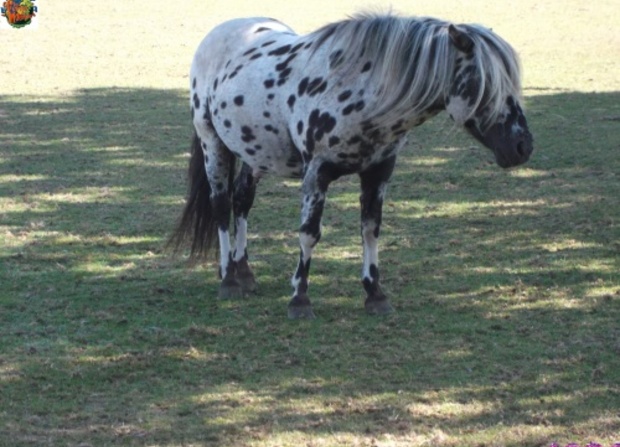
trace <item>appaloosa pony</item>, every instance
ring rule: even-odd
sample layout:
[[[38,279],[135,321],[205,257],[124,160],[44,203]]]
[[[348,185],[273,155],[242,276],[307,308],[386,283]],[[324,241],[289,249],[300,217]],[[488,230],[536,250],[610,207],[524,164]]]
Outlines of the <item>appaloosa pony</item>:
[[[357,174],[361,182],[361,232],[363,244],[362,283],[366,293],[365,309],[372,314],[387,314],[393,309],[379,284],[378,241],[385,191],[397,158],[411,130],[442,110],[494,153],[498,165],[505,168],[525,163],[533,150],[533,141],[520,105],[521,89],[518,56],[508,43],[488,29],[478,25],[455,24],[431,18],[408,18],[391,15],[362,14],[301,36],[279,21],[266,18],[237,19],[221,24],[207,35],[195,53],[190,75],[190,104],[194,128],[189,174],[189,192],[183,213],[171,242],[178,250],[189,241],[193,258],[202,256],[219,237],[221,299],[240,296],[255,289],[254,276],[248,264],[247,241],[247,220],[259,179],[266,174],[303,178],[299,262],[292,280],[294,294],[288,306],[289,318],[310,318],[314,316],[308,294],[308,282],[312,252],[321,237],[321,218],[329,184],[343,175]],[[235,240],[231,245],[229,231],[231,209],[234,216]],[[242,162],[237,175],[236,159]]]

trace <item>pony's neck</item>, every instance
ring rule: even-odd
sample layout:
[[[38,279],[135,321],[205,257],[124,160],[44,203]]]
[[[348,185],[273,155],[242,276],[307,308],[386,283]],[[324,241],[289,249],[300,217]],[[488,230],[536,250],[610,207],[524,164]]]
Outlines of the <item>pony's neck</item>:
[[[429,88],[426,98],[417,98],[413,97],[388,107],[381,99],[381,95],[378,96],[378,101],[369,109],[373,111],[368,115],[368,120],[373,122],[377,126],[392,129],[406,129],[407,131],[422,124],[446,109],[445,94],[446,96],[445,86],[439,82],[434,82]],[[429,101],[427,98],[433,98]],[[424,104],[425,101],[429,103]]]

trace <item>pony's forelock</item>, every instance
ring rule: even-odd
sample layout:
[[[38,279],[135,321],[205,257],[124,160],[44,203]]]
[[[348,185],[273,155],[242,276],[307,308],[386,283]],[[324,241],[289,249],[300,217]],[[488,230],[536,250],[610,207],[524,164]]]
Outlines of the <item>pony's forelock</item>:
[[[521,80],[521,69],[519,57],[511,46],[504,40],[489,29],[479,25],[459,25],[466,30],[474,42],[475,48],[473,56],[481,82],[477,98],[472,109],[472,114],[481,107],[487,109],[488,113],[482,126],[485,127],[492,123],[497,121],[503,112],[506,99],[511,96],[517,101],[521,100],[522,93]]]

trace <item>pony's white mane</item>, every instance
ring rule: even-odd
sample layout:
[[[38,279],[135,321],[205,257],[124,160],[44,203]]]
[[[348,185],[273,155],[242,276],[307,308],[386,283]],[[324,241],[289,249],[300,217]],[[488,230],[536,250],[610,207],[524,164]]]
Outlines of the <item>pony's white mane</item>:
[[[315,48],[325,44],[334,49],[344,47],[349,58],[343,63],[352,67],[362,55],[373,62],[369,83],[382,86],[379,92],[378,106],[373,113],[375,121],[387,113],[422,113],[443,103],[453,81],[456,61],[460,54],[450,40],[448,32],[449,22],[431,18],[411,18],[370,13],[360,13],[347,20],[331,24],[313,33],[318,40]],[[474,42],[473,61],[480,76],[481,87],[471,110],[471,115],[480,107],[488,107],[487,123],[495,122],[501,113],[506,99],[510,94],[517,100],[521,97],[520,68],[518,56],[509,44],[490,30],[480,25],[456,25],[467,32]]]

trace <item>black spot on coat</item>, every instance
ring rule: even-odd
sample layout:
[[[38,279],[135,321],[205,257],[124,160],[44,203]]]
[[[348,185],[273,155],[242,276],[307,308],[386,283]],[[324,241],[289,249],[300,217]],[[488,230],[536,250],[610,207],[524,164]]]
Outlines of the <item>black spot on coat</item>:
[[[285,45],[281,47],[280,47],[269,52],[268,55],[273,56],[279,56],[283,55],[287,53],[291,50],[291,45]]]
[[[242,137],[242,141],[248,143],[256,139],[256,137],[253,133],[252,129],[248,126],[243,126],[241,127]]]
[[[308,84],[307,93],[311,97],[316,95],[325,91],[327,87],[327,81],[325,81],[322,77],[318,77],[314,79]]]
[[[280,80],[278,81],[278,85],[281,85],[281,81],[283,83],[288,77],[292,71],[292,68],[288,67],[281,72],[279,76]]]
[[[294,105],[296,101],[296,98],[293,94],[289,96],[287,103],[291,110],[292,111],[293,111]]]
[[[300,82],[298,86],[298,96],[300,96],[300,97],[304,95],[308,87],[309,82],[309,78],[308,77],[304,77]]]
[[[347,90],[338,95],[337,99],[339,102],[343,102],[350,98],[352,96],[352,92],[351,90]]]
[[[284,70],[288,68],[289,63],[296,58],[297,54],[291,54],[287,59],[280,63],[276,65],[275,69],[279,72]]]
[[[294,46],[290,51],[291,54],[293,54],[297,53],[300,48],[305,44],[303,42]]]
[[[355,104],[349,104],[342,110],[342,114],[345,116],[350,115],[353,111],[355,108]]]
[[[279,130],[271,125],[268,125],[264,126],[264,128],[266,131],[274,133],[276,135],[280,134],[279,133]]]
[[[311,153],[314,151],[316,142],[321,141],[325,134],[328,134],[333,131],[337,123],[336,119],[327,112],[321,113],[319,109],[314,109],[311,113],[308,120],[308,127],[306,133],[306,149]]]

